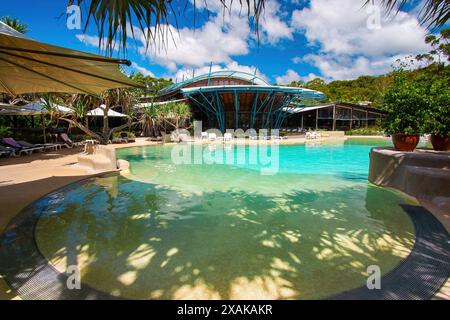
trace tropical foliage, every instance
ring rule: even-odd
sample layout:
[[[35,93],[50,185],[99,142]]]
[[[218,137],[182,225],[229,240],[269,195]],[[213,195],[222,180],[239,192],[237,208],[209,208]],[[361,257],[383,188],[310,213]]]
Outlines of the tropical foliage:
[[[450,17],[450,1],[446,0],[423,0],[419,5],[421,10],[418,10],[419,19],[422,24],[426,24],[431,27],[433,26],[438,27],[444,26]],[[381,4],[390,12],[394,10],[398,12],[406,7],[412,3],[408,0],[380,0]],[[374,0],[365,0],[366,4],[374,3]]]
[[[189,105],[185,103],[175,102],[159,105],[151,104],[143,109],[139,121],[144,135],[158,137],[156,136],[161,136],[161,133],[187,127],[192,116]]]
[[[133,74],[129,77],[134,81],[145,86],[147,88],[145,89],[138,88],[128,89],[133,91],[137,97],[156,97],[159,90],[163,89],[163,88],[173,84],[172,79],[157,78],[150,76],[145,76],[139,72],[137,73]]]
[[[427,95],[428,108],[424,120],[424,127],[423,131],[427,133],[442,136],[450,136],[450,74],[449,69],[442,68],[432,77],[425,77],[421,82]]]
[[[423,121],[425,113],[427,109],[427,103],[426,94],[418,82],[414,81],[408,81],[406,72],[402,71],[398,71],[394,78],[394,83],[385,93],[383,101],[383,109],[388,113],[382,124],[387,134],[395,134],[399,133],[406,134],[419,134],[423,132]]]
[[[394,84],[384,94],[382,108],[389,112],[384,125],[388,133],[430,133],[444,136],[449,134],[450,128],[450,67],[442,64],[432,64],[420,73],[412,76],[411,72],[400,70],[396,71],[394,75]]]
[[[25,24],[20,22],[19,19],[15,18],[11,18],[7,16],[0,18],[0,20],[10,27],[19,32],[23,34],[27,33],[28,31],[28,26]]]
[[[187,5],[178,1],[168,1],[160,0],[156,1],[138,0],[68,0],[66,5],[83,4],[80,8],[85,8],[85,31],[89,25],[93,25],[98,29],[99,47],[104,47],[110,55],[115,50],[126,50],[128,37],[134,37],[138,33],[143,36],[148,46],[152,43],[159,46],[164,47],[167,41],[173,41],[173,35],[170,28],[166,27],[170,21],[174,21],[177,27],[177,19],[179,15],[186,12]],[[424,24],[436,27],[443,27],[450,17],[450,0],[423,0],[420,5],[421,10],[418,10],[419,20]],[[266,0],[240,0],[239,4],[247,14],[250,23],[254,28],[255,32],[259,36],[259,21],[264,12]],[[382,5],[389,11],[400,10],[408,6],[411,2],[407,0],[380,0]],[[223,7],[224,11],[228,10],[231,12],[232,1],[219,0]],[[362,5],[375,2],[373,0],[361,0]],[[204,0],[204,4],[208,5],[208,0]],[[193,18],[195,24],[196,9]],[[195,0],[192,4],[196,7]],[[101,43],[104,39],[105,43]]]
[[[0,138],[6,137],[10,136],[12,132],[10,128],[8,126],[4,125],[0,125]]]
[[[147,43],[147,47],[152,44],[162,47],[169,41],[173,41],[173,35],[168,27],[169,21],[174,21],[177,26],[177,21],[180,14],[184,13],[187,3],[159,0],[155,1],[141,0],[68,0],[67,5],[79,4],[78,5],[84,4],[80,8],[86,8],[85,13],[85,31],[89,25],[93,25],[98,29],[99,44],[99,48],[103,46],[110,55],[115,50],[121,51],[126,49],[128,37],[134,37],[138,33],[142,35]],[[239,4],[246,7],[246,11],[250,22],[254,25],[258,34],[258,29],[259,19],[264,9],[264,0],[240,0]],[[229,4],[224,0],[220,0],[225,10]],[[196,11],[194,9],[194,24]],[[196,2],[192,1],[195,8]]]
[[[68,115],[59,119],[66,122],[67,122],[72,126],[74,126],[81,130],[88,135],[106,145],[115,133],[136,124],[132,121],[133,115],[133,107],[137,102],[137,98],[134,94],[134,92],[128,89],[114,89],[106,91],[99,97],[81,94],[75,94],[70,96],[66,99],[66,103],[73,111]],[[103,105],[103,127],[101,132],[96,132],[88,127],[87,122],[87,112],[100,106]],[[122,112],[128,115],[127,123],[110,129],[108,113],[113,107],[120,107]]]

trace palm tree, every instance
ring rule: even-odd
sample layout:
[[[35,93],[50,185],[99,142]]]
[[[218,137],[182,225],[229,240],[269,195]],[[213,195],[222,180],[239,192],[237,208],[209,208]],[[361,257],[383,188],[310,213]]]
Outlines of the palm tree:
[[[68,0],[68,5],[85,3],[86,15],[84,30],[86,31],[89,25],[93,24],[98,28],[99,48],[103,46],[110,55],[114,49],[126,50],[127,38],[130,36],[134,37],[136,32],[133,22],[137,25],[138,31],[142,32],[146,40],[147,46],[152,43],[164,46],[172,35],[166,26],[170,21],[175,20],[175,26],[178,16],[186,5],[180,1],[156,0],[151,1],[147,0]],[[435,27],[441,27],[448,21],[450,14],[450,0],[424,0],[419,16],[420,21]],[[257,36],[260,17],[264,10],[266,0],[239,0],[240,5],[246,7],[246,12],[249,20],[253,25]],[[379,0],[383,6],[390,11],[403,8],[411,1],[405,0]],[[219,0],[225,10],[230,10],[233,1]],[[364,4],[374,3],[376,0],[362,0]],[[105,38],[105,46],[101,45]],[[194,8],[197,3],[193,0]],[[195,9],[194,11],[194,25],[195,23]],[[207,4],[209,0],[203,0]]]
[[[426,24],[430,27],[441,27],[447,22],[450,17],[450,1],[446,0],[424,0],[421,5],[421,9],[419,12],[419,19],[422,24]],[[407,4],[412,2],[407,0],[379,0],[384,7],[390,12],[397,9],[397,12],[404,8]],[[374,2],[374,0],[365,0],[366,5]]]
[[[10,27],[23,34],[27,33],[28,32],[28,28],[27,24],[22,23],[16,18],[11,18],[7,16],[3,17],[0,20]]]
[[[78,4],[82,8],[81,4],[86,4],[86,14],[84,30],[86,30],[90,24],[94,24],[98,28],[99,44],[99,48],[104,47],[107,53],[112,54],[114,49],[121,50],[125,50],[128,36],[135,36],[135,28],[133,21],[138,25],[137,27],[144,36],[148,47],[151,42],[163,46],[173,36],[170,31],[166,26],[171,21],[175,20],[176,25],[178,15],[184,10],[179,8],[187,7],[185,3],[165,0],[156,0],[152,1],[146,0],[68,0],[68,5]],[[247,15],[250,21],[254,23],[256,33],[258,34],[258,24],[260,16],[264,9],[264,0],[239,0],[240,5],[247,7]],[[224,10],[228,8],[226,2],[228,0],[218,0],[222,3]],[[195,22],[195,9],[194,11],[194,24]],[[194,7],[197,5],[193,0]],[[104,38],[106,43],[102,43]],[[206,4],[208,0],[204,0]],[[158,41],[163,43],[156,43]]]
[[[185,103],[170,102],[163,105],[154,105],[152,104],[144,109],[140,117],[139,122],[144,133],[144,135],[151,136],[158,136],[161,131],[166,131],[167,127],[172,128],[176,130],[187,126],[187,122],[192,116],[189,105]]]
[[[155,137],[159,136],[160,132],[161,121],[162,121],[160,108],[152,104],[148,107],[144,108],[144,109],[139,119],[139,122],[141,126],[144,136],[155,136]]]

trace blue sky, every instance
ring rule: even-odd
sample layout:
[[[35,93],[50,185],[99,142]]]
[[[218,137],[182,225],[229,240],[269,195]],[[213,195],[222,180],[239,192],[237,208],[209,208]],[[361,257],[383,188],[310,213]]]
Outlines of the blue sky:
[[[127,71],[138,70],[148,74],[176,79],[207,72],[211,62],[214,70],[231,69],[253,72],[257,69],[258,74],[271,82],[286,84],[293,80],[309,80],[320,76],[328,81],[339,79],[354,79],[361,75],[376,75],[388,72],[396,59],[427,51],[427,47],[422,40],[428,32],[425,27],[419,26],[415,13],[418,1],[414,1],[408,10],[394,17],[388,17],[381,11],[379,16],[377,7],[370,9],[362,8],[363,0],[266,0],[266,10],[260,22],[260,38],[259,45],[244,13],[240,14],[239,2],[234,0],[230,13],[223,14],[218,0],[208,0],[208,15],[202,1],[197,1],[197,19],[195,27],[192,16],[193,8],[189,1],[186,11],[178,17],[179,31],[169,24],[175,35],[175,44],[171,41],[164,50],[146,49],[143,39],[138,35],[136,41],[131,40],[125,57],[133,62],[133,68]],[[45,0],[36,1],[25,0],[21,1],[3,1],[0,5],[0,15],[15,17],[28,24],[30,30],[27,35],[36,40],[99,54],[96,28],[89,28],[83,36],[82,30],[69,30],[66,25],[65,1]]]

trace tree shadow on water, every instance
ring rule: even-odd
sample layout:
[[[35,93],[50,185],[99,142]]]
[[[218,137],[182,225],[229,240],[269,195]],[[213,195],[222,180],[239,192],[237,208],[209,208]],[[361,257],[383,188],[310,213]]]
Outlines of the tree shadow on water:
[[[98,290],[127,298],[182,299],[284,299],[322,298],[365,284],[367,266],[375,264],[381,266],[383,274],[392,269],[408,254],[413,242],[412,226],[399,205],[402,200],[391,192],[362,184],[355,187],[321,192],[299,191],[277,196],[257,193],[213,191],[200,194],[189,194],[125,179],[119,175],[95,180],[78,188],[60,194],[64,201],[52,201],[40,209],[47,213],[40,218],[36,228],[36,239],[39,249],[58,269],[65,271],[68,265],[75,264],[81,268],[82,282]]]

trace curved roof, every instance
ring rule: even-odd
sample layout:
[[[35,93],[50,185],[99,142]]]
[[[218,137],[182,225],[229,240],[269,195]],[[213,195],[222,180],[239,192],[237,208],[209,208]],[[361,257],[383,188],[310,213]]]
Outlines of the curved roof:
[[[238,79],[247,81],[251,82],[255,85],[270,86],[267,82],[260,77],[253,74],[248,73],[239,71],[225,70],[221,70],[223,71],[218,71],[204,74],[172,85],[164,88],[159,91],[162,93],[171,91],[178,90],[192,83],[198,82],[198,81],[216,78],[223,78]]]
[[[267,92],[275,91],[290,94],[297,95],[304,99],[322,99],[326,96],[324,94],[318,91],[313,90],[304,88],[286,87],[281,86],[261,85],[252,86],[250,85],[225,85],[223,86],[209,86],[193,87],[185,88],[181,89],[182,93],[186,95],[199,93],[202,92],[204,93],[213,91],[216,92],[250,91]]]

